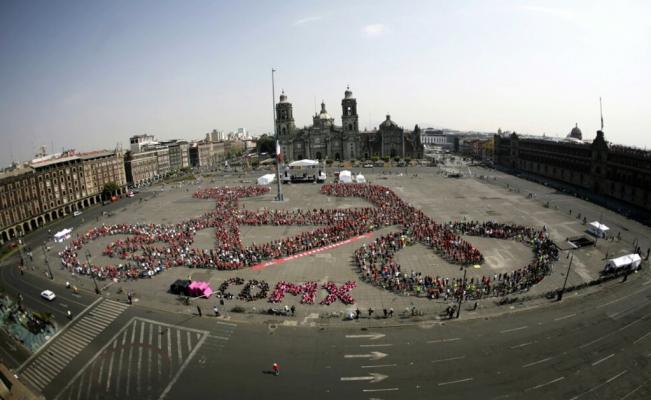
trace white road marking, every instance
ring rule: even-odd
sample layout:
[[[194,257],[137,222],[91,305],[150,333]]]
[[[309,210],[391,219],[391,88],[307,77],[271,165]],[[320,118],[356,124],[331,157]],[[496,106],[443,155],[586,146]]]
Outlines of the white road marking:
[[[607,306],[615,303],[625,299],[633,295],[634,294],[630,294],[623,296],[614,300],[602,304],[597,306],[596,308],[599,308]]]
[[[628,372],[629,371],[625,370],[610,378],[606,381],[606,383],[610,383],[611,382]]]
[[[591,364],[593,367],[614,356],[615,354],[613,353]]]
[[[474,378],[470,377],[471,378],[466,378],[458,380],[453,381],[445,382],[438,383],[438,386],[442,386],[447,385],[459,383],[466,382],[474,380]]]
[[[458,341],[462,339],[460,338],[447,338],[449,339],[444,339],[432,340],[425,342],[430,344],[437,343],[444,343]]]
[[[463,359],[467,356],[463,355],[462,356],[452,357],[443,359],[433,360],[430,362],[434,363],[450,361]]]
[[[651,314],[647,314],[643,316],[622,327],[619,329],[617,330],[620,331],[621,331],[644,319]]]
[[[189,363],[194,357],[196,353],[202,346],[208,336],[206,331],[206,334],[202,337],[194,348],[194,350],[190,353],[181,366],[178,370],[176,374],[173,378],[158,399],[160,400],[164,399],[181,375]]]
[[[529,327],[527,326],[520,326],[522,327],[513,328],[505,330],[500,331],[500,333],[507,333],[521,330],[526,329]]]
[[[525,391],[534,390],[538,389],[543,387],[560,381],[566,378],[564,376],[560,376],[562,377],[557,378],[545,383],[526,389]]]
[[[231,323],[220,321],[216,321],[217,324],[228,326],[235,327],[237,327],[237,324]]]
[[[343,357],[346,358],[368,358],[374,360],[378,360],[383,358],[387,356],[387,354],[385,353],[375,351],[367,354],[348,354]]]
[[[377,373],[369,373],[369,376],[347,377],[341,377],[340,380],[343,381],[370,381],[370,383],[376,383],[388,378],[388,375],[385,375]]]
[[[627,370],[625,370],[620,373],[612,377],[606,381],[597,385],[593,387],[587,391],[575,396],[569,400],[575,400],[584,395],[592,392],[608,384],[627,372]]]
[[[346,335],[345,337],[349,339],[362,338],[373,340],[376,340],[384,337],[387,335],[383,334],[376,333],[374,334],[370,334],[350,335]]]
[[[578,348],[582,348],[581,349],[589,346],[610,336],[614,333],[611,332],[592,341],[582,345]]]
[[[620,399],[620,400],[624,400],[628,398],[630,396],[636,392],[645,385],[643,384],[634,389],[623,397],[621,398]]]
[[[391,344],[363,344],[359,346],[362,347],[389,347],[393,345]]]
[[[647,285],[651,283],[651,279],[643,283],[643,286]]]
[[[558,321],[562,320],[576,316],[576,313],[572,313],[561,317],[555,318],[554,321]]]
[[[533,362],[523,365],[522,368],[526,368],[543,363],[552,359],[554,357],[549,357],[544,359],[543,359]]]
[[[363,392],[375,392],[392,391],[397,391],[400,389],[398,388],[388,388],[384,389],[363,389]]]
[[[524,347],[529,345],[533,343],[534,342],[527,342],[525,343],[524,343],[512,346],[511,348],[510,346],[510,349],[514,349]]]
[[[371,365],[361,366],[361,368],[379,368],[394,367],[398,365],[396,364],[380,364],[376,365]]]
[[[648,332],[644,335],[633,342],[633,344],[637,344],[637,343],[645,338],[650,335],[651,335],[651,331]]]

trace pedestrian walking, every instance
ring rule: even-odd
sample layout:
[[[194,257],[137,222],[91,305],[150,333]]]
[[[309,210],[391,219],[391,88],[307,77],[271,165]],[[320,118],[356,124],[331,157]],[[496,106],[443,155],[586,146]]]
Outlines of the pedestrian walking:
[[[199,305],[197,305],[197,312],[199,317],[202,317],[202,313],[201,309]]]
[[[476,311],[478,307],[478,302],[476,301],[474,302],[473,311]]]
[[[291,309],[291,315],[293,316],[295,315],[296,307],[293,305],[292,304],[290,311]]]
[[[369,307],[368,312],[368,317],[371,318],[374,311],[371,307]]]
[[[217,305],[215,305],[213,309],[215,315],[217,318],[220,314],[219,313],[219,309]]]
[[[384,318],[386,319],[388,316],[388,311],[385,307],[383,310]]]
[[[272,366],[273,374],[276,376],[278,376],[280,372],[280,369],[279,364],[274,362]]]
[[[361,313],[359,309],[357,308],[355,311],[355,319],[359,319],[359,317]]]
[[[389,317],[393,317],[394,311],[393,307],[392,309],[391,307],[389,310]]]

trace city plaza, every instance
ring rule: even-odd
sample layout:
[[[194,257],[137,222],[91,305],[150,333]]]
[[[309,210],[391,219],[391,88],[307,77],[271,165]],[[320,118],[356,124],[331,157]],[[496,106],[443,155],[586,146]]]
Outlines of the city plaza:
[[[436,318],[454,299],[442,295],[434,300],[411,293],[395,293],[365,282],[354,260],[354,251],[383,235],[401,230],[399,226],[386,226],[328,249],[318,249],[281,262],[226,271],[202,268],[172,267],[149,278],[122,280],[98,279],[97,283],[105,295],[125,302],[129,293],[141,305],[196,314],[198,305],[207,314],[220,302],[216,297],[189,299],[169,293],[169,285],[179,278],[208,282],[214,292],[228,279],[237,278],[269,283],[270,288],[266,298],[250,301],[241,300],[236,297],[244,286],[231,283],[227,292],[235,296],[219,306],[223,318],[251,318],[272,308],[295,306],[299,317],[322,318],[333,315],[341,316],[359,307],[365,317],[369,308],[375,309],[374,316],[382,316],[382,309],[393,309],[399,315],[409,309],[428,319]],[[530,193],[502,182],[505,176],[490,170],[473,169],[473,175],[462,179],[446,178],[437,168],[411,167],[405,168],[363,170],[370,183],[391,188],[402,200],[420,210],[436,222],[489,221],[544,229],[559,248],[560,252],[550,274],[528,290],[510,293],[511,297],[534,300],[563,287],[570,250],[574,255],[566,287],[572,287],[598,279],[607,258],[630,253],[631,244],[626,240],[598,240],[596,245],[572,250],[566,238],[586,234],[582,220],[575,217],[580,206],[594,209],[593,215],[585,214],[589,221],[603,216],[605,210],[567,195],[561,208],[540,202],[541,193]],[[73,231],[72,239],[94,227],[115,224],[174,224],[199,216],[215,208],[215,200],[192,198],[194,192],[213,187],[254,185],[256,174],[223,173],[189,182],[152,186],[123,206],[117,203],[117,209],[94,219],[87,219]],[[283,185],[285,202],[274,201],[276,187],[260,196],[241,198],[238,206],[245,210],[274,209],[344,209],[373,206],[368,202],[357,197],[337,197],[320,194],[318,184]],[[524,266],[532,260],[532,249],[518,241],[471,236],[463,236],[483,254],[483,263],[466,267],[467,280],[509,273]],[[397,251],[395,259],[404,275],[415,272],[450,280],[459,279],[465,274],[462,267],[448,262],[423,244],[415,244]],[[243,245],[259,244],[313,230],[314,226],[240,225],[240,237]],[[117,265],[126,261],[102,255],[103,250],[113,242],[128,235],[112,235],[90,241],[77,252],[81,263],[89,257],[92,265]],[[267,300],[278,282],[300,283],[310,281],[319,283],[313,304],[302,304],[300,295],[286,294],[279,303],[272,303]],[[58,256],[68,242],[50,244],[49,256],[57,279],[64,279],[82,290],[93,291],[93,283],[89,276],[80,276],[63,269]],[[353,305],[335,301],[328,305],[319,304],[329,293],[322,285],[331,281],[338,287],[352,281],[356,286],[349,290]],[[211,250],[215,242],[215,227],[197,231],[192,247]],[[488,296],[478,301],[478,311],[468,303],[463,309],[466,316],[477,315],[486,309],[495,309],[499,297]],[[612,217],[631,224],[618,215],[606,212],[612,226]],[[570,216],[572,201],[581,203]],[[541,190],[551,190],[540,185]]]

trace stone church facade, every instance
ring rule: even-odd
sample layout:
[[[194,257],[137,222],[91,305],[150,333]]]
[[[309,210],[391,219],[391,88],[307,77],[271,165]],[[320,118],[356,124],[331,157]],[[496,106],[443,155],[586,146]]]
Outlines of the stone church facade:
[[[420,139],[421,133],[417,125],[412,132],[407,131],[393,122],[388,114],[385,121],[380,124],[379,128],[372,131],[360,131],[356,100],[348,87],[341,102],[342,109],[341,126],[336,126],[334,118],[327,112],[325,103],[321,102],[321,109],[319,113],[313,116],[313,125],[301,129],[295,126],[293,115],[293,107],[283,92],[280,97],[280,101],[276,105],[276,128],[278,133],[281,150],[285,160],[289,161],[302,159],[365,160],[375,157],[408,158],[417,159],[423,157],[423,146]]]

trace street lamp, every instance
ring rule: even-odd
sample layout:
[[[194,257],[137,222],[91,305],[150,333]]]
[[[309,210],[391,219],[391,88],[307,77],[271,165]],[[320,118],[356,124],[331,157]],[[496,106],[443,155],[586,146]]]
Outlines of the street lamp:
[[[48,271],[49,275],[51,280],[54,280],[54,278],[50,265],[45,243],[43,243],[42,246],[43,254],[44,252],[45,261]]]
[[[90,253],[87,249],[85,254],[88,265],[88,266],[90,270],[90,274],[94,284],[95,288],[95,292],[96,294],[100,294],[100,290],[96,281],[94,272],[90,263]]]
[[[467,270],[466,266],[463,266],[464,272],[462,284],[462,288],[461,295],[459,299],[459,302],[456,314],[456,318],[458,319],[460,315],[460,312],[463,299],[464,296],[466,279]]]
[[[570,260],[568,264],[568,268],[566,273],[566,277],[565,277],[563,286],[561,290],[560,292],[559,290],[557,297],[557,301],[561,301],[563,296],[566,285],[569,275],[571,266],[573,259],[573,253],[571,253],[570,258]]]

